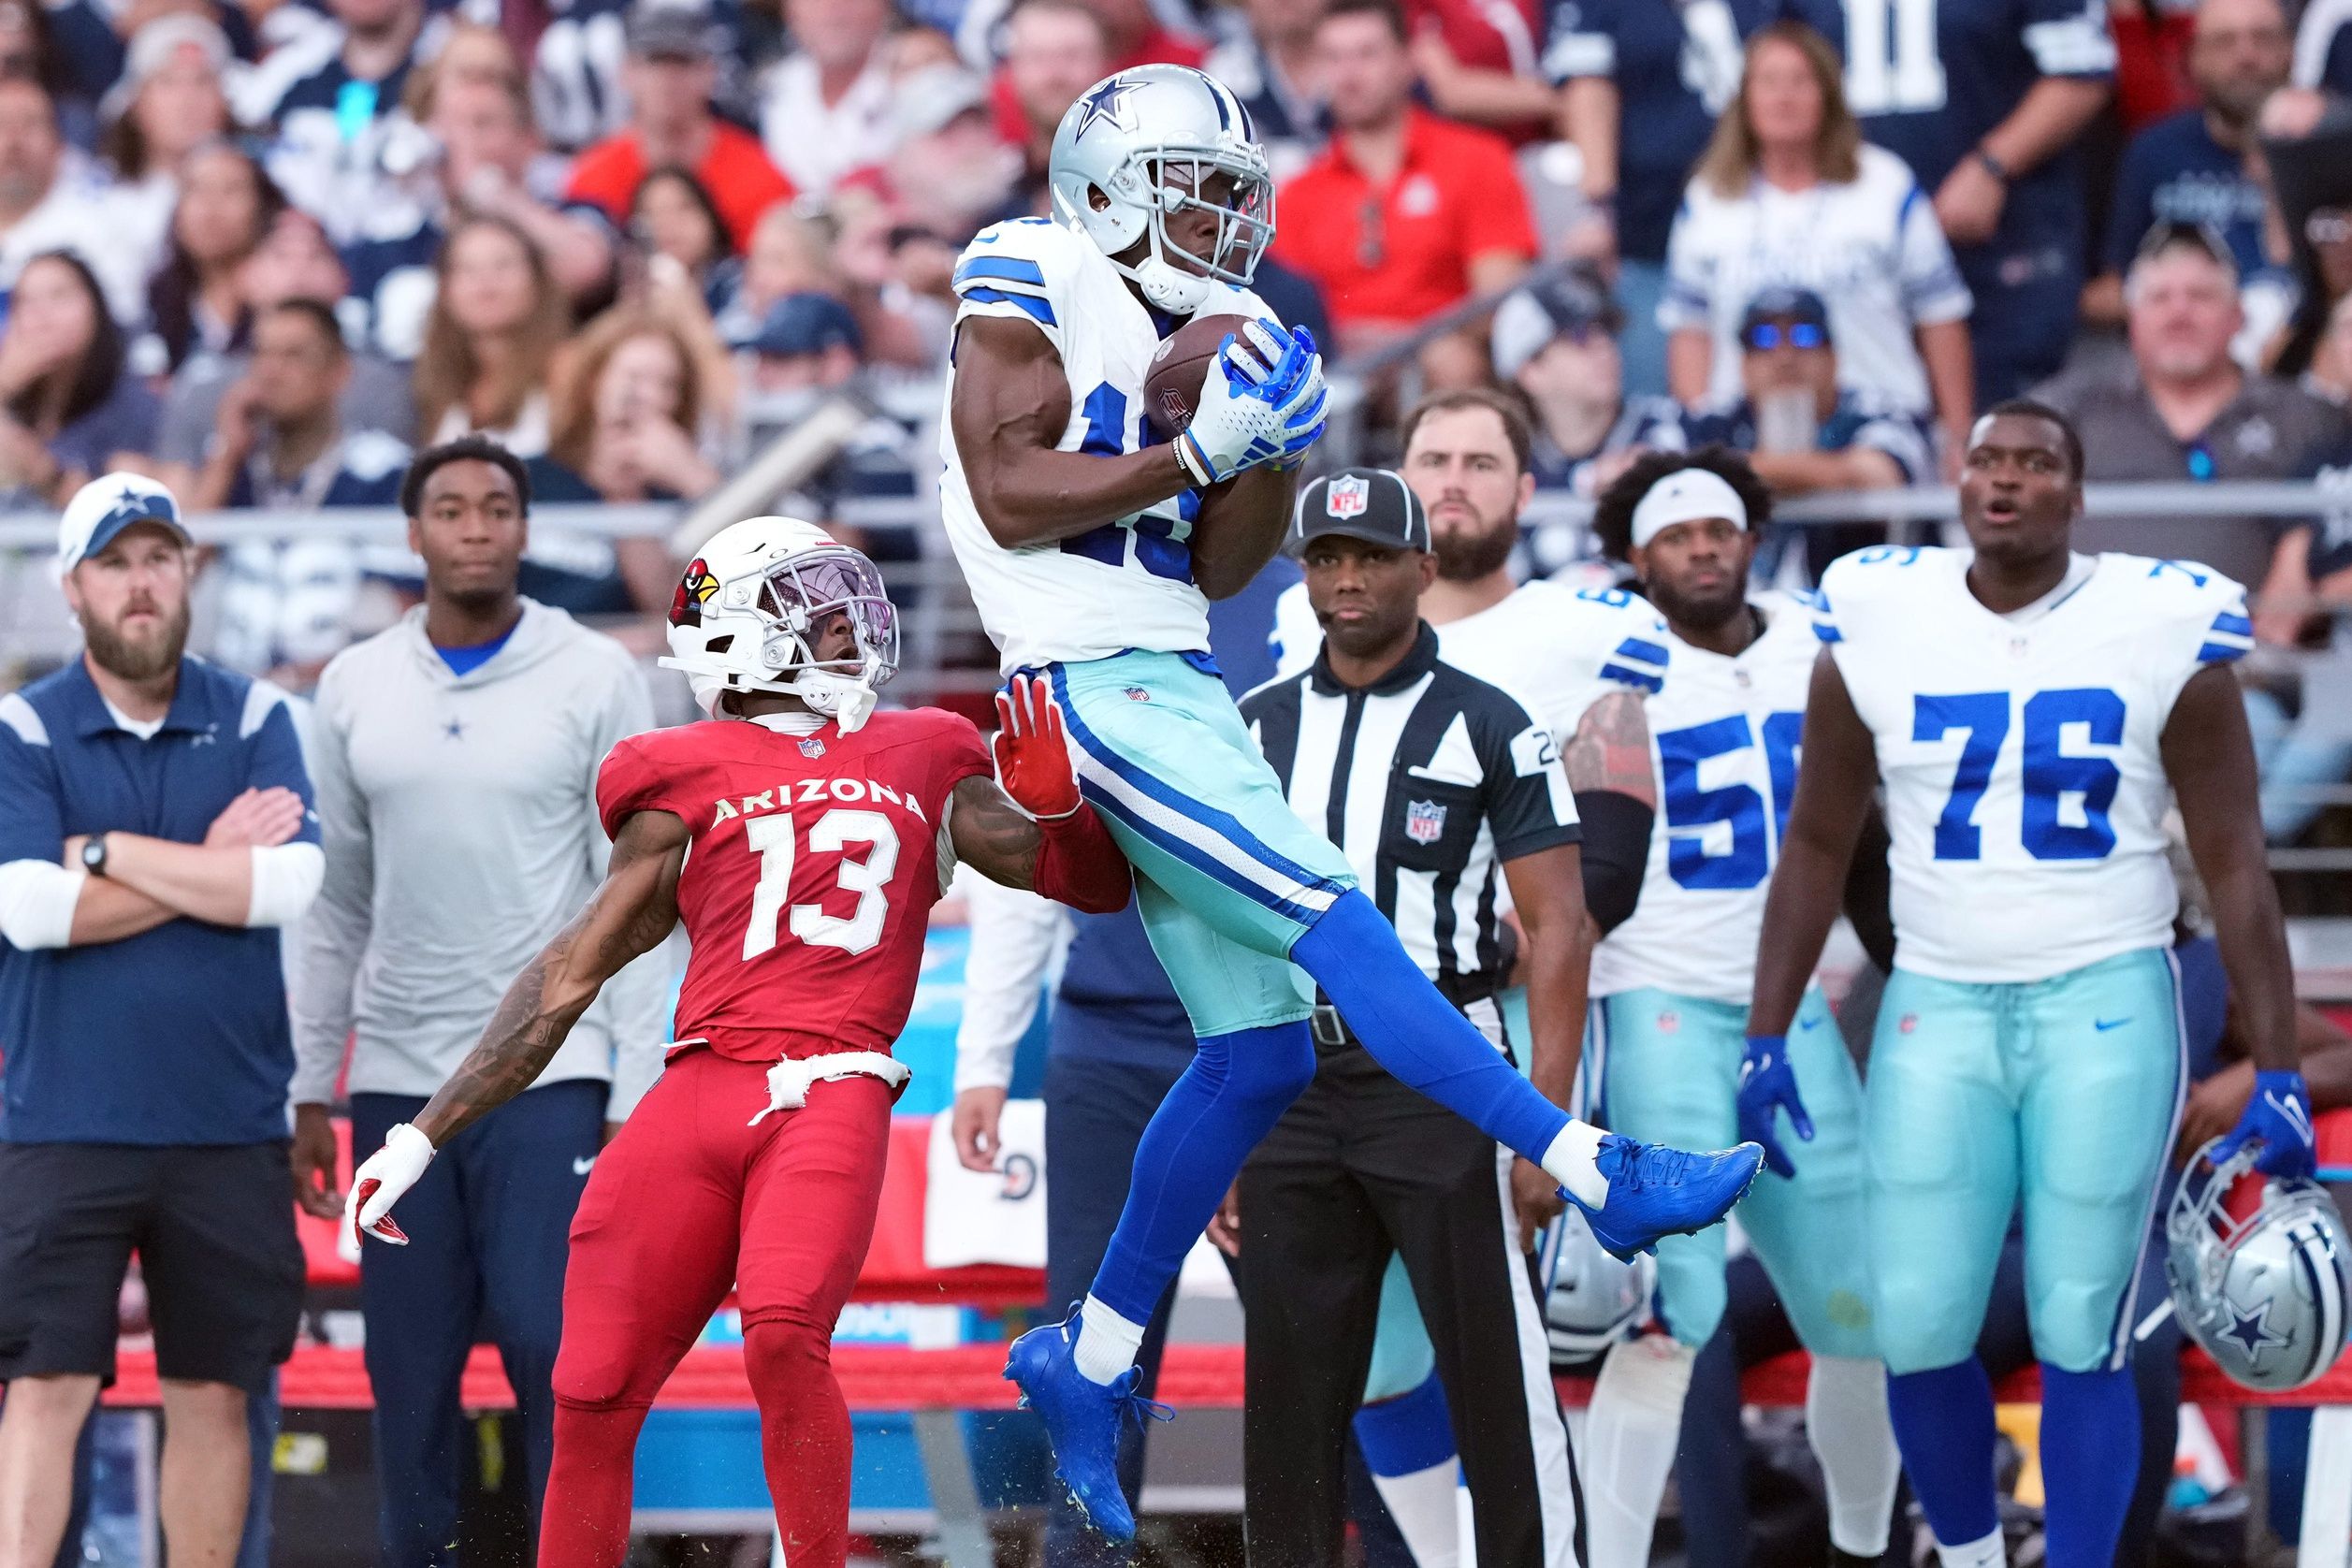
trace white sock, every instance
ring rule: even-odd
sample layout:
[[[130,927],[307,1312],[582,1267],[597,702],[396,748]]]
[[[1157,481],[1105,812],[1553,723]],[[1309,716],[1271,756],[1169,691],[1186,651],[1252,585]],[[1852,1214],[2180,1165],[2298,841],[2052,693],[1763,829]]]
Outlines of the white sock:
[[[1082,1375],[1097,1384],[1108,1386],[1135,1363],[1145,1326],[1128,1320],[1089,1294],[1083,1301],[1078,1336],[1072,1357]]]
[[[1682,1409],[1697,1352],[1665,1336],[1649,1335],[1611,1347],[1595,1386],[1580,1461],[1587,1515],[1587,1568],[1648,1568],[1656,1518],[1677,1451]]]
[[[1608,1181],[1598,1170],[1595,1161],[1604,1135],[1603,1130],[1584,1121],[1572,1119],[1545,1152],[1540,1163],[1542,1168],[1588,1208],[1598,1210],[1605,1206]]]
[[[1954,1546],[1938,1543],[1937,1550],[1942,1568],[2006,1568],[2005,1542],[2001,1530],[1997,1529],[1980,1540]]]
[[[1832,1543],[1841,1551],[1861,1558],[1878,1558],[1886,1550],[1900,1463],[1886,1401],[1884,1366],[1879,1360],[1815,1355],[1812,1358],[1806,1409],[1808,1439],[1823,1471]]]
[[[1476,1568],[1475,1527],[1474,1502],[1464,1477],[1457,1488],[1457,1515],[1459,1568]]]
[[[1458,1459],[1452,1457],[1416,1472],[1397,1475],[1372,1474],[1373,1483],[1419,1568],[1459,1568],[1458,1546]]]

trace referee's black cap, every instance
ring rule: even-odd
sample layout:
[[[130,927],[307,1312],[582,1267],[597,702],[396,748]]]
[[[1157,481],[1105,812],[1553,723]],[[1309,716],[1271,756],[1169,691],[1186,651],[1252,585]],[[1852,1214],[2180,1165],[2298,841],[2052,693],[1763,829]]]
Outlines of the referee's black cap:
[[[1337,534],[1404,549],[1427,552],[1431,546],[1430,530],[1424,506],[1399,473],[1382,468],[1346,468],[1314,480],[1302,491],[1285,545],[1287,553],[1299,557],[1316,537]]]

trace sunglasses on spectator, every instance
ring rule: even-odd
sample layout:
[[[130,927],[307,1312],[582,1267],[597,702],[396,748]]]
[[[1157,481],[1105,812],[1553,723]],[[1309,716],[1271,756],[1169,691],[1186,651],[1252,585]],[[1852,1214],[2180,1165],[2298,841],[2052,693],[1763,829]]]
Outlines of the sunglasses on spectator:
[[[1785,345],[1801,351],[1825,347],[1828,334],[1819,325],[1802,322],[1793,323],[1786,326],[1766,322],[1748,327],[1743,337],[1745,347],[1751,352],[1770,352]]]
[[[2318,209],[2310,213],[2304,225],[2306,238],[2313,245],[2338,245],[2352,240],[2352,215],[2340,209]]]

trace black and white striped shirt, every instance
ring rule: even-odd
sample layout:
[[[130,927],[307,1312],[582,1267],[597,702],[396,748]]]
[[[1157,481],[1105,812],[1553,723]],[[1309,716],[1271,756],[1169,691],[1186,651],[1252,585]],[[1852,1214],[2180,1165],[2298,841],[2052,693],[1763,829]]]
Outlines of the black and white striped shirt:
[[[1506,959],[1496,898],[1502,864],[1579,839],[1578,818],[1550,734],[1516,698],[1438,660],[1438,635],[1425,623],[1411,654],[1380,680],[1361,690],[1341,685],[1322,652],[1309,669],[1256,690],[1240,705],[1295,813],[1339,846],[1410,953],[1458,1005],[1500,989]]]

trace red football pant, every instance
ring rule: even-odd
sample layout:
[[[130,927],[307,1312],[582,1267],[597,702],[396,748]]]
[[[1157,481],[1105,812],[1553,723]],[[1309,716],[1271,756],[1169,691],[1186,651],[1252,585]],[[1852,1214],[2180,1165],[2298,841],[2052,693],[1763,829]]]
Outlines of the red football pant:
[[[656,1393],[734,1285],[743,1314],[746,1368],[762,1416],[763,1467],[791,1568],[841,1568],[847,1549],[851,1450],[849,1415],[829,1363],[831,1336],[871,1241],[885,1167],[892,1090],[864,1075],[813,1084],[805,1108],[746,1125],[768,1102],[764,1067],[700,1050],[675,1058],[597,1163],[571,1227],[562,1337],[554,1371],[555,1445],[540,1530],[539,1568],[618,1568],[627,1554],[636,1439]]]

